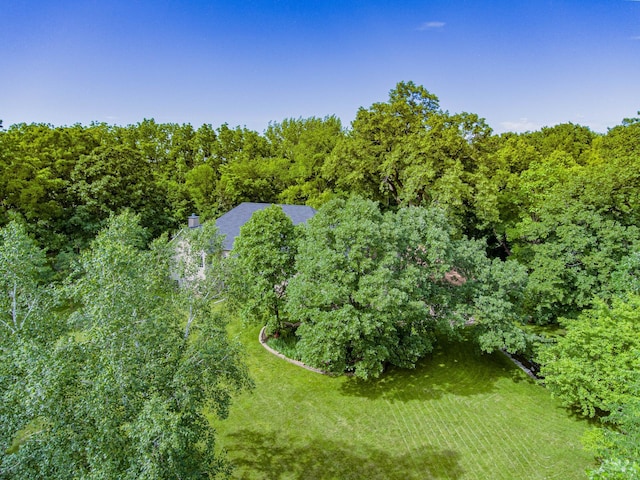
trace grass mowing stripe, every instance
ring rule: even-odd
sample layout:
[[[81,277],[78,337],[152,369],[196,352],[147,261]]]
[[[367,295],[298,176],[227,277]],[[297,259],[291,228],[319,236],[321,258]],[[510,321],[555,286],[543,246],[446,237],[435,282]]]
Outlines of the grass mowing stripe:
[[[495,454],[500,458],[504,459],[508,462],[509,466],[512,471],[517,471],[522,468],[519,460],[520,455],[514,455],[514,449],[517,450],[517,446],[509,436],[507,435],[503,424],[495,419],[495,415],[494,418],[487,419],[486,423],[490,428],[485,428],[487,440],[493,447]],[[498,438],[504,441],[498,442],[494,441]],[[493,443],[489,441],[493,439]]]
[[[417,448],[423,445],[423,436],[420,428],[419,427],[420,423],[415,413],[415,410],[410,403],[408,403],[403,405],[405,411],[404,416],[409,424],[411,425],[410,432],[411,433]]]
[[[473,471],[476,478],[482,478],[480,473],[486,471],[486,457],[483,452],[479,447],[479,445],[485,445],[478,436],[474,428],[472,428],[467,420],[466,412],[462,412],[462,414],[458,414],[458,418],[457,431],[461,441],[464,445],[466,450],[477,453],[472,457],[476,459],[476,467]]]
[[[437,444],[441,449],[454,452],[464,451],[469,448],[458,428],[459,418],[458,414],[450,412],[451,402],[451,395],[446,395],[437,402],[431,401],[428,405],[422,404],[422,408],[427,410],[424,416],[428,416],[430,428],[433,433],[429,436],[437,441]],[[472,478],[473,472],[468,470],[466,478]],[[460,444],[464,444],[464,448],[460,449]]]
[[[463,415],[460,423],[460,427],[459,431],[466,436],[468,442],[465,442],[469,450],[474,450],[478,454],[473,458],[479,459],[479,463],[483,466],[482,471],[488,470],[486,463],[487,456],[486,456],[484,451],[479,448],[480,445],[487,445],[490,443],[478,437],[478,435],[475,426],[472,427],[469,422],[467,415]]]
[[[396,407],[387,399],[385,399],[388,408],[392,413],[394,420],[394,422],[405,446],[407,454],[411,454],[411,448],[408,442],[402,426],[396,412]],[[417,466],[414,458],[413,460],[414,466]]]
[[[270,355],[257,342],[258,328],[242,328],[239,322],[229,327],[245,345],[249,367],[256,384],[254,392],[241,394],[232,405],[228,420],[214,422],[218,432],[218,446],[227,450],[229,458],[236,465],[235,478],[252,479],[400,479],[503,480],[584,479],[584,469],[591,466],[591,457],[580,449],[579,440],[587,424],[573,419],[539,386],[522,379],[521,372],[498,355],[479,355],[469,343],[442,342],[432,356],[421,361],[415,370],[390,369],[378,380],[362,382],[343,377],[332,378],[309,372]]]

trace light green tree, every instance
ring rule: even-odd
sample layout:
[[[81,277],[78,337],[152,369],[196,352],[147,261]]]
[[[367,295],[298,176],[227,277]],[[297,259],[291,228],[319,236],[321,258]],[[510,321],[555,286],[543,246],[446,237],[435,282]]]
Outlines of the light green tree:
[[[601,462],[598,468],[590,472],[589,480],[640,480],[640,372],[636,371],[630,397],[626,403],[612,406],[610,415],[604,418],[602,427],[593,429],[589,432],[587,445]]]
[[[563,322],[566,329],[566,335],[558,339],[555,343],[542,348],[538,357],[542,365],[541,373],[545,380],[546,387],[567,406],[576,409],[584,415],[592,417],[608,412],[616,405],[626,404],[630,400],[636,373],[640,367],[640,297],[632,296],[625,300],[615,299],[611,307],[599,301],[593,308],[582,311],[577,319]]]
[[[14,478],[8,453],[18,439],[28,437],[37,427],[28,428],[29,424],[39,416],[40,372],[47,367],[47,353],[59,336],[65,329],[65,322],[56,312],[55,291],[48,283],[52,276],[47,266],[45,254],[27,234],[24,225],[13,221],[0,230],[0,359],[0,446],[0,478]]]
[[[223,319],[212,311],[204,290],[176,287],[169,277],[169,265],[176,252],[162,239],[147,250],[138,217],[125,213],[112,219],[80,259],[79,268],[66,286],[73,312],[66,322],[72,329],[57,339],[44,353],[47,362],[41,362],[37,381],[27,386],[35,392],[31,398],[33,416],[25,427],[28,434],[15,450],[3,457],[2,472],[5,477],[20,478],[123,478],[139,479],[182,478],[210,478],[228,471],[228,466],[215,449],[215,434],[205,414],[226,415],[232,393],[250,384],[236,345],[228,342]]]
[[[275,158],[285,159],[288,163],[284,189],[278,194],[278,200],[283,203],[320,206],[331,193],[327,183],[321,174],[321,168],[337,144],[344,136],[340,120],[333,115],[322,119],[313,117],[304,119],[286,119],[281,122],[270,124],[264,135],[269,140],[272,150],[271,155]]]
[[[439,102],[436,96],[412,82],[400,82],[390,91],[388,101],[375,103],[368,109],[360,108],[346,136],[339,141],[322,167],[322,175],[337,193],[344,195],[355,194],[380,202],[384,205],[399,203],[403,188],[401,176],[407,164],[415,161],[415,144],[424,132],[429,118],[440,113]]]

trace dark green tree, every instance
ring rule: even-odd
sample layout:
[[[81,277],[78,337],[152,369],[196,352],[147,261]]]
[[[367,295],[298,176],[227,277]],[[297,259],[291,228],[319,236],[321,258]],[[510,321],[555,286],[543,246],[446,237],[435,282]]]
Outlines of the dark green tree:
[[[119,213],[126,209],[130,209],[139,214],[142,223],[154,237],[167,230],[171,224],[164,192],[154,183],[152,165],[136,150],[120,145],[97,148],[92,154],[80,157],[71,174],[72,190],[76,199],[76,207],[69,221],[76,229],[76,243],[81,248],[104,227],[110,215]]]
[[[290,283],[288,308],[293,321],[300,322],[298,351],[305,362],[333,372],[354,371],[357,376],[364,378],[379,376],[386,364],[412,368],[417,360],[432,350],[437,332],[450,334],[468,328],[486,352],[505,347],[514,352],[526,348],[525,335],[517,325],[522,319],[518,314],[519,293],[526,278],[524,270],[513,263],[490,262],[481,243],[452,239],[451,229],[442,211],[417,207],[402,208],[396,213],[381,214],[375,202],[354,197],[346,201],[334,200],[323,206],[309,224],[297,258],[297,273]]]

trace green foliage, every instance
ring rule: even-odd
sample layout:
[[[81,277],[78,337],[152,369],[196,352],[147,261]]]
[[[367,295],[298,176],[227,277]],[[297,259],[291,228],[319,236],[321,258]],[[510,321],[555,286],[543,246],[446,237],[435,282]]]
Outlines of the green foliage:
[[[29,233],[35,236],[48,251],[57,251],[65,246],[65,237],[68,233],[68,220],[75,205],[73,197],[70,192],[71,182],[70,174],[79,156],[88,154],[99,145],[106,129],[103,125],[96,125],[89,129],[76,126],[55,128],[48,125],[35,124],[31,125],[20,124],[12,126],[7,130],[0,132],[0,218],[0,224],[4,223],[3,218],[9,211],[17,212],[27,221]]]
[[[635,382],[632,387],[632,394],[625,404],[613,406],[611,414],[603,419],[604,423],[603,427],[592,431],[592,438],[595,434],[595,441],[591,448],[602,462],[598,469],[590,473],[590,478],[595,480],[608,479],[640,479],[640,373],[635,371]]]
[[[53,288],[47,285],[51,275],[47,268],[44,253],[27,234],[24,226],[14,221],[0,229],[0,359],[0,454],[0,478],[6,478],[5,455],[16,439],[16,434],[21,431],[23,436],[28,436],[33,429],[25,429],[37,415],[36,403],[40,393],[37,387],[40,381],[40,374],[47,366],[47,355],[43,354],[64,330],[64,323],[54,310],[56,304]]]
[[[205,411],[225,417],[232,393],[250,384],[246,372],[240,361],[237,347],[228,341],[223,319],[212,311],[204,288],[195,295],[195,288],[177,289],[169,277],[169,263],[174,253],[162,239],[149,249],[144,249],[146,234],[139,224],[139,218],[126,213],[109,219],[108,227],[100,233],[80,259],[78,268],[65,289],[75,307],[67,321],[71,329],[39,352],[29,351],[22,358],[32,368],[37,365],[37,375],[26,374],[9,392],[11,396],[17,388],[27,392],[21,426],[14,422],[13,437],[23,429],[27,432],[17,449],[3,456],[0,474],[3,478],[210,478],[229,469],[216,453],[214,432],[205,416]],[[9,412],[9,418],[16,417],[19,412]]]
[[[396,162],[402,162],[405,157],[410,161],[413,157],[406,154],[425,127],[425,123],[429,117],[439,112],[439,105],[437,97],[430,93],[426,89],[411,82],[399,82],[389,95],[389,101],[385,103],[375,103],[368,109],[360,108],[346,137],[339,142],[323,167],[323,175],[337,191],[360,195],[386,204],[399,202],[400,188],[398,174],[402,167]],[[388,171],[384,175],[382,169]]]
[[[344,134],[340,120],[333,116],[322,119],[313,117],[306,119],[286,119],[280,123],[271,123],[264,136],[270,141],[272,151],[271,156],[282,160],[285,188],[278,194],[278,200],[283,203],[294,204],[306,204],[317,206],[324,203],[323,199],[328,194],[328,184],[321,174],[321,170],[324,163]]]
[[[93,237],[104,225],[111,214],[118,214],[126,208],[132,210],[140,215],[143,223],[156,236],[167,229],[169,222],[166,213],[164,194],[153,181],[152,171],[148,162],[135,150],[120,146],[96,149],[91,155],[81,157],[70,176],[73,182],[73,191],[77,200],[77,206],[70,222],[78,231],[83,232],[80,237],[80,246],[85,246],[82,242]]]
[[[604,460],[600,466],[595,470],[589,472],[589,480],[636,480],[640,479],[640,465],[636,462],[616,458]]]
[[[287,317],[284,308],[287,296],[288,282],[295,272],[294,266],[297,250],[298,232],[291,220],[278,205],[273,205],[255,212],[249,221],[241,227],[239,236],[235,239],[231,260],[234,271],[231,283],[231,295],[235,304],[239,306],[243,317],[266,324],[270,333],[279,331]]]
[[[632,390],[636,373],[640,366],[640,297],[632,296],[626,301],[616,299],[611,307],[601,302],[591,309],[584,310],[575,320],[565,320],[566,335],[558,339],[556,343],[542,348],[539,355],[546,386],[567,406],[574,408],[583,414],[591,417],[609,411],[617,405],[624,405],[632,399]]]
[[[3,294],[0,298],[0,329],[4,338],[22,335],[30,336],[28,332],[38,331],[38,314],[47,310],[50,306],[52,292],[44,284],[49,274],[45,254],[27,234],[26,229],[23,224],[13,221],[0,230],[0,290]]]
[[[512,260],[487,259],[483,243],[466,240],[456,242],[458,251],[454,261],[455,270],[463,275],[466,281],[463,285],[452,289],[452,297],[455,301],[451,309],[459,315],[464,312],[462,319],[466,325],[471,325],[470,333],[476,340],[479,347],[485,352],[492,352],[499,349],[504,349],[511,353],[521,353],[528,349],[533,338],[521,328],[527,316],[523,310],[524,291],[528,280],[525,267]]]
[[[297,350],[297,343],[298,341],[295,335],[281,335],[277,337],[273,337],[269,338],[267,342],[269,347],[270,347],[286,356],[288,358],[296,360],[302,360]]]
[[[635,252],[621,259],[615,271],[612,273],[610,283],[605,285],[606,291],[613,295],[623,296],[629,293],[636,295],[640,295],[640,250]]]
[[[387,364],[403,367],[414,367],[417,360],[432,350],[436,331],[452,332],[469,324],[485,352],[504,347],[514,351],[525,349],[525,334],[515,325],[519,320],[517,306],[525,275],[523,269],[514,264],[488,261],[480,243],[451,239],[450,229],[441,211],[415,207],[401,209],[395,214],[382,214],[374,202],[354,197],[346,201],[335,200],[327,204],[311,219],[297,258],[298,274],[290,281],[288,309],[294,322],[300,322],[298,350],[306,363],[337,373],[352,371],[361,378],[377,377]]]
[[[607,296],[611,275],[618,267],[619,262],[638,248],[637,206],[636,193],[628,187],[638,179],[640,163],[626,165],[618,159],[606,164],[597,159],[586,165],[579,165],[568,153],[556,151],[548,157],[531,163],[528,169],[519,176],[517,196],[521,205],[519,220],[505,230],[512,245],[513,257],[530,269],[530,279],[527,292],[530,313],[538,323],[554,322],[559,315],[573,316],[582,309],[591,306],[594,296],[600,294]]]
[[[190,195],[194,202],[196,210],[200,213],[200,216],[204,219],[212,216],[212,211],[215,206],[215,198],[217,182],[216,173],[214,169],[208,164],[202,164],[195,167],[185,175],[185,185]]]
[[[535,132],[529,132],[520,136],[528,143],[533,146],[542,157],[547,157],[555,153],[560,152],[567,154],[575,161],[582,164],[590,151],[593,143],[597,135],[587,127],[569,123],[565,123],[549,127],[544,127],[540,130]]]
[[[220,176],[217,187],[217,202],[220,210],[225,211],[244,201],[269,202],[275,201],[278,192],[282,186],[281,177],[286,170],[285,165],[272,160],[269,156],[269,146],[267,140],[256,133],[245,128],[230,129],[224,124],[218,131],[219,154],[222,159],[219,171]]]
[[[338,200],[328,203],[309,221],[307,233],[301,245],[297,263],[298,274],[290,281],[288,309],[293,321],[300,322],[298,350],[306,363],[337,373],[352,369],[359,377],[379,376],[386,362],[411,367],[417,359],[432,349],[433,325],[427,321],[428,307],[419,300],[417,286],[418,268],[403,269],[393,237],[393,230],[383,223],[383,217],[374,202],[353,198],[346,202]]]

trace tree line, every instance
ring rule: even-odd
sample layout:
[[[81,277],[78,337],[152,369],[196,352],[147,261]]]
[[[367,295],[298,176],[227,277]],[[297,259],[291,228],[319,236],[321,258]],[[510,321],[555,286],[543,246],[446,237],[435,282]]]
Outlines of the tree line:
[[[385,101],[360,109],[348,129],[336,117],[292,119],[272,123],[263,134],[244,128],[160,124],[150,119],[128,126],[93,124],[86,126],[14,125],[0,132],[0,218],[5,250],[14,244],[32,252],[20,264],[25,273],[27,318],[59,319],[34,336],[63,357],[38,360],[70,369],[59,361],[91,358],[94,366],[112,362],[100,350],[96,324],[82,319],[103,316],[101,291],[109,281],[132,285],[148,273],[137,263],[129,279],[91,278],[92,268],[78,269],[94,253],[118,266],[116,240],[135,238],[130,255],[159,259],[157,237],[177,231],[193,211],[210,220],[243,201],[308,204],[321,210],[303,234],[272,211],[267,224],[247,225],[238,241],[238,255],[231,261],[216,267],[233,294],[234,281],[244,284],[230,298],[248,316],[266,322],[274,332],[296,324],[304,358],[336,371],[352,370],[363,377],[379,374],[386,364],[409,366],[431,350],[436,333],[472,330],[482,349],[506,348],[515,351],[535,349],[548,388],[583,415],[607,419],[609,427],[593,437],[593,447],[604,460],[602,478],[611,470],[638,468],[637,434],[640,357],[638,307],[640,260],[640,118],[628,118],[602,135],[580,125],[562,124],[532,132],[495,134],[479,115],[443,111],[436,96],[412,82],[400,82]],[[14,271],[3,284],[3,328],[10,333],[2,355],[15,361],[2,381],[34,371],[18,353],[39,350],[31,340],[18,350],[15,335],[31,322],[19,320],[16,284],[8,281]],[[156,292],[170,311],[181,311],[187,326],[194,310],[157,279],[141,295]],[[560,326],[562,334],[555,340],[537,339],[526,326]],[[151,423],[167,405],[163,392],[150,404],[138,403]],[[54,308],[55,316],[37,314],[47,296],[67,299]],[[54,280],[68,286],[65,295],[47,293],[46,284]],[[265,235],[274,237],[273,256],[262,260]],[[9,448],[19,422],[6,427],[3,448]],[[74,376],[78,397],[84,396],[82,378],[99,368]],[[134,301],[125,318],[146,311]],[[63,355],[59,338],[68,338],[70,350]],[[20,257],[7,255],[6,271]],[[329,346],[322,342],[329,331],[335,341]],[[137,225],[131,232],[115,232],[126,225]],[[131,210],[138,216],[117,224]],[[6,406],[16,401],[9,388]],[[107,245],[113,252],[95,253]],[[115,339],[121,328],[114,325],[112,331]],[[114,442],[133,442],[125,436]]]
[[[101,124],[65,127],[19,124],[0,132],[0,225],[20,217],[36,240],[62,268],[69,257],[86,247],[112,214],[128,208],[138,213],[152,237],[178,229],[190,213],[197,212],[206,220],[218,216],[243,201],[306,204],[319,207],[333,198],[348,198],[352,193],[378,202],[386,212],[409,206],[441,207],[458,234],[487,241],[489,256],[516,259],[531,273],[526,293],[529,316],[537,324],[554,323],[560,316],[572,316],[592,305],[593,295],[611,296],[616,269],[638,249],[640,204],[638,151],[640,119],[628,119],[601,135],[579,125],[565,124],[521,134],[494,135],[490,127],[475,114],[442,111],[436,96],[410,82],[402,82],[391,91],[388,100],[359,110],[350,128],[344,128],[336,117],[285,120],[271,124],[263,134],[243,128],[159,124],[150,119],[124,127]]]

